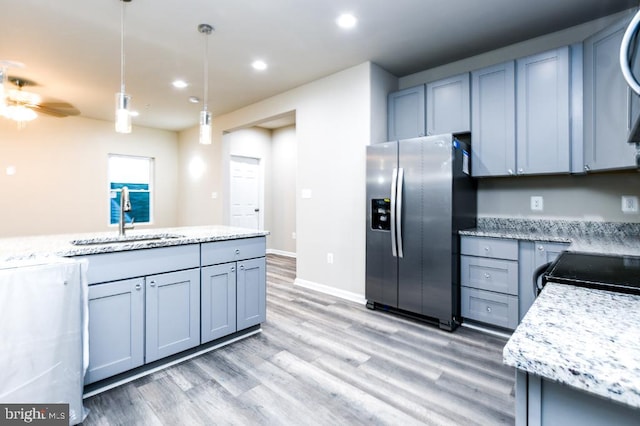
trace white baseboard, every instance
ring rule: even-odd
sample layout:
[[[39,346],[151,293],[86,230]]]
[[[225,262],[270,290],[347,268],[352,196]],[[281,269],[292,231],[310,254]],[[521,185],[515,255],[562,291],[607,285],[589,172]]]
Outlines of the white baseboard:
[[[351,301],[362,305],[366,304],[366,299],[362,295],[328,286],[321,284],[309,281],[296,278],[294,282],[294,285],[306,288],[313,290],[343,299]]]
[[[274,249],[267,249],[266,252],[268,254],[272,254],[279,255],[287,257],[296,258],[297,256],[298,255],[294,252],[290,252]]]

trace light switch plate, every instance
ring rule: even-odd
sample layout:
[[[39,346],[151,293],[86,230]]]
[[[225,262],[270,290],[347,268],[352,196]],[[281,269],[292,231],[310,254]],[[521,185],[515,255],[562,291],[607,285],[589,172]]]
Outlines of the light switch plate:
[[[531,210],[534,211],[543,211],[543,197],[541,196],[531,196],[530,201]]]
[[[621,198],[621,207],[623,213],[638,213],[638,206],[639,202],[637,196],[623,195]]]

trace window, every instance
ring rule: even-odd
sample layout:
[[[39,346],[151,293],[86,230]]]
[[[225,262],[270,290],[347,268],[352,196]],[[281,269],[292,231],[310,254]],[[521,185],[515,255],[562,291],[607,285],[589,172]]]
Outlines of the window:
[[[109,201],[110,217],[110,224],[117,224],[119,221],[120,209],[120,197],[122,188],[126,186],[129,190],[131,207],[130,211],[125,213],[125,220],[127,223],[133,220],[137,223],[151,223],[153,219],[152,212],[152,194],[151,187],[153,167],[153,158],[118,155],[110,154],[108,158],[108,171],[110,202]]]

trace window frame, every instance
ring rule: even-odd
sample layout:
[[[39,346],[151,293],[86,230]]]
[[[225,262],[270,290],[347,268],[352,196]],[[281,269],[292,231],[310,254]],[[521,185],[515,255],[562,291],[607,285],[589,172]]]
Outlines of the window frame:
[[[112,217],[112,207],[111,202],[113,193],[115,193],[115,197],[119,199],[121,191],[120,189],[111,189],[112,183],[124,183],[112,181],[111,158],[122,158],[134,160],[146,160],[148,163],[148,185],[149,203],[148,207],[149,213],[149,221],[142,222],[136,221],[134,215],[134,225],[153,225],[155,214],[154,203],[155,205],[155,187],[154,183],[155,177],[155,158],[148,156],[110,153],[107,156],[107,207],[106,211],[107,215],[107,225],[110,227],[117,227],[119,222],[111,223]],[[130,189],[130,193],[135,192],[140,192],[142,191]],[[131,182],[138,184],[141,182]]]

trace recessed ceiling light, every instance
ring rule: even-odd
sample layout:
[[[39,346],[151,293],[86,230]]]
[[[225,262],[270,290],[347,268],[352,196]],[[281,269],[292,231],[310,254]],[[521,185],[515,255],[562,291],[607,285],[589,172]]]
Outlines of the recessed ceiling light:
[[[260,60],[256,60],[251,64],[254,69],[261,71],[267,69],[267,65],[264,61]]]
[[[172,82],[172,84],[175,88],[182,89],[188,87],[188,83],[183,80],[176,80]]]
[[[336,20],[336,24],[340,27],[344,29],[348,29],[353,28],[357,24],[357,20],[355,16],[349,13],[347,13],[340,15]]]

